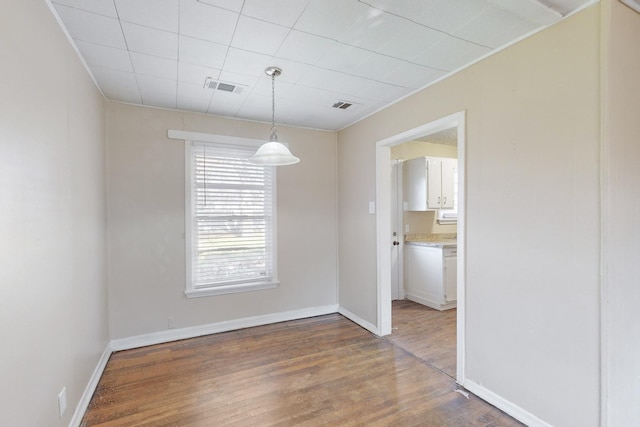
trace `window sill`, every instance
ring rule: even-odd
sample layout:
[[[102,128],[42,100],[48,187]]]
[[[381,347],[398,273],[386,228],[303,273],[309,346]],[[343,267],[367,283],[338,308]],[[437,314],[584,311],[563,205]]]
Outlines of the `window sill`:
[[[185,290],[185,296],[188,298],[194,298],[212,296],[236,293],[254,291],[275,288],[279,286],[279,281],[274,281],[270,282],[257,282],[228,285],[224,285],[206,288],[194,289]]]

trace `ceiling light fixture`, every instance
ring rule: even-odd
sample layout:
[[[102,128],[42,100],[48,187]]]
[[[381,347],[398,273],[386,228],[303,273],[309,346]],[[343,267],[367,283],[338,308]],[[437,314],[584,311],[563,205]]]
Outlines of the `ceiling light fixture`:
[[[287,146],[279,142],[277,138],[277,130],[275,124],[275,77],[281,75],[282,71],[279,67],[268,67],[264,72],[272,78],[272,124],[269,142],[263,144],[249,160],[252,163],[268,166],[279,166],[290,165],[298,163],[300,159],[292,155]]]

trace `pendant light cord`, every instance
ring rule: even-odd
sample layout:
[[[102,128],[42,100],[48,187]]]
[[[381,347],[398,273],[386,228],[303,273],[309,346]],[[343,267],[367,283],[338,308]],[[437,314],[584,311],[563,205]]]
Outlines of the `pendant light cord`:
[[[275,78],[276,74],[275,72],[271,75],[272,83],[272,125],[271,132],[270,141],[277,141],[277,136],[276,132],[277,132],[275,125]]]

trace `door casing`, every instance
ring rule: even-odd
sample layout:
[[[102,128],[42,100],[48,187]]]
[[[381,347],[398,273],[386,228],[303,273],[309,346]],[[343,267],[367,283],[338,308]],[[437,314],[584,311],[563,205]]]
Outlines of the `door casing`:
[[[376,333],[380,336],[389,335],[392,329],[391,310],[391,261],[388,248],[392,245],[392,236],[390,212],[391,208],[391,181],[389,171],[391,147],[457,126],[458,142],[458,173],[459,185],[458,200],[457,245],[458,249],[457,276],[457,363],[456,380],[460,385],[464,385],[465,379],[465,346],[466,338],[465,319],[466,259],[465,255],[466,241],[466,149],[465,131],[466,111],[461,111],[381,140],[376,143],[376,189],[377,211],[376,220],[377,242],[377,316]]]

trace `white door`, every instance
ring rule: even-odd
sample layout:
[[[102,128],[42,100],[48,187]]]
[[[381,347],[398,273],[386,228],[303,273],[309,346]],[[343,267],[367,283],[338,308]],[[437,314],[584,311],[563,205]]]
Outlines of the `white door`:
[[[392,243],[391,250],[391,294],[392,300],[404,299],[404,294],[402,274],[402,245],[403,241],[402,234],[402,211],[403,202],[402,191],[402,170],[401,163],[396,160],[392,160],[391,167],[391,196],[390,217],[392,237],[391,238]]]

